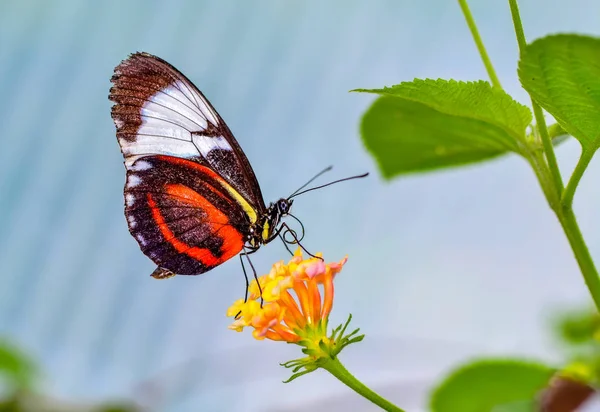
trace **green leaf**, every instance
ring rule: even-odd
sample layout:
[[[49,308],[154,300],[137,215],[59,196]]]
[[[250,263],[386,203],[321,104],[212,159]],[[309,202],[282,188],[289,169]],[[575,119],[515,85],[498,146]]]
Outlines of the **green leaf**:
[[[554,117],[566,131],[580,141],[584,150],[597,150],[600,144],[600,39],[575,35],[553,35],[535,41],[527,46],[519,62],[519,77],[522,85],[537,103]]]
[[[433,390],[430,400],[430,405],[432,412],[487,412],[492,410],[493,408],[512,403],[516,404],[534,400],[539,391],[547,385],[555,370],[545,365],[528,361],[515,359],[484,359],[469,363],[452,372],[438,387]]]
[[[14,389],[29,389],[32,387],[37,376],[37,369],[31,360],[27,357],[16,347],[4,341],[0,340],[0,377],[4,377],[6,382]]]
[[[116,403],[104,404],[101,406],[93,409],[96,412],[135,412],[139,410],[136,406],[132,404],[128,404],[122,401],[123,402]]]
[[[530,400],[526,401],[521,401],[513,402],[496,406],[490,411],[492,412],[539,412],[539,407],[536,401]]]
[[[574,345],[595,342],[594,336],[600,329],[600,317],[596,311],[592,310],[579,310],[577,311],[571,311],[563,314],[555,319],[556,330],[563,341]]]
[[[554,146],[557,146],[566,141],[570,136],[567,131],[562,128],[558,123],[548,126],[548,132]]]
[[[521,142],[525,140],[526,129],[532,118],[528,108],[517,103],[505,92],[493,88],[486,81],[462,82],[442,80],[415,80],[387,88],[369,90],[363,89],[355,90],[381,95],[362,117],[361,134],[366,147],[376,159],[384,176],[388,178],[401,174],[462,165],[490,159],[510,151],[520,153]]]

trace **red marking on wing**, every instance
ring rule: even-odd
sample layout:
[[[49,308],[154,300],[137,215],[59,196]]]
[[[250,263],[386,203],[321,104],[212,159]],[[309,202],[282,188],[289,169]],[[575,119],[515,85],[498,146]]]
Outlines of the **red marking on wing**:
[[[221,182],[224,182],[224,179],[218,174],[211,169],[196,162],[192,161],[182,158],[171,156],[161,155],[155,156],[163,161],[169,162],[175,164],[186,167],[190,167],[195,169],[201,173],[205,174],[212,178]]]
[[[199,261],[205,265],[210,267],[219,265],[237,254],[243,248],[243,240],[241,235],[236,229],[229,225],[229,218],[204,197],[195,191],[182,184],[165,185],[166,193],[176,198],[179,202],[184,203],[202,210],[207,216],[207,220],[206,224],[211,227],[213,235],[219,237],[223,240],[222,253],[220,257],[215,256],[210,249],[190,245],[178,239],[168,226],[158,206],[149,192],[147,195],[148,203],[151,209],[153,219],[155,220],[163,236],[179,253],[183,253]]]
[[[210,168],[197,163],[198,162],[187,160],[187,159],[170,156],[162,155],[155,156],[163,161],[166,161],[180,166],[189,167],[194,169],[202,174],[204,174],[213,179],[223,184],[228,185],[228,184],[220,175],[215,172]],[[210,184],[205,186],[214,193],[218,195],[225,200],[231,203],[231,200]]]

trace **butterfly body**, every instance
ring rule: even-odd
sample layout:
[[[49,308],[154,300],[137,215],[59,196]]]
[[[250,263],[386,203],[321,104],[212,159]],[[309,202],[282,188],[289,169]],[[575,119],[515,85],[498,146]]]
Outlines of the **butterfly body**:
[[[241,252],[252,252],[277,237],[281,229],[281,219],[288,214],[293,201],[285,198],[266,206],[257,180],[248,160],[226,124],[202,93],[180,72],[164,60],[146,53],[136,53],[116,66],[109,97],[114,103],[111,111],[127,174],[125,188],[125,212],[130,232],[137,241],[141,249],[158,267],[152,276],[162,278],[178,275],[197,275],[208,271]]]

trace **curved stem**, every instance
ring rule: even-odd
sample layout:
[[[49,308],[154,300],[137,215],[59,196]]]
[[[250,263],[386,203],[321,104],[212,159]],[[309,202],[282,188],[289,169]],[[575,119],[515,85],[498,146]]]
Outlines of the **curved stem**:
[[[531,102],[536,122],[541,138],[544,150],[553,180],[558,193],[562,193],[564,186],[554,151],[551,138],[550,138],[541,107],[535,102],[532,97]],[[527,45],[521,20],[518,7],[517,0],[509,0],[509,3],[515,31],[519,48],[521,54],[523,53]]]
[[[540,153],[529,153],[527,158],[536,176],[545,196],[555,213],[565,233],[580,269],[590,294],[598,311],[600,312],[600,276],[596,268],[581,232],[574,213],[571,207],[564,207],[561,203],[552,180],[551,174],[547,164]]]
[[[582,177],[594,154],[594,150],[582,150],[581,156],[562,195],[561,201],[564,208],[571,208],[572,206],[574,195],[577,187]]]
[[[350,388],[386,411],[399,412],[406,412],[385,399],[367,387],[349,372],[336,357],[334,358],[330,358],[322,367]]]
[[[600,313],[600,277],[594,263],[581,232],[574,213],[572,209],[569,208],[557,214],[560,222],[567,237],[584,278],[585,282],[597,309]]]
[[[467,23],[482,59],[493,86],[499,89],[502,89],[502,87],[491,62],[479,33],[477,27],[473,18],[466,0],[458,0],[459,3]]]

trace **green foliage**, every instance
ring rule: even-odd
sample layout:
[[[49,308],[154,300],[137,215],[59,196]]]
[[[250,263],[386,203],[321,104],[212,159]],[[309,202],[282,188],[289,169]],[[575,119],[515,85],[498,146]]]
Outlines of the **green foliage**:
[[[389,179],[398,175],[451,167],[487,160],[511,152],[521,154],[531,165],[549,205],[555,213],[565,232],[597,309],[600,310],[600,277],[583,238],[572,208],[574,192],[594,153],[600,146],[600,38],[571,35],[556,35],[543,38],[527,45],[516,0],[508,0],[521,56],[518,72],[521,83],[531,97],[537,125],[532,125],[532,111],[518,103],[502,90],[465,0],[458,0],[462,9],[489,76],[495,87],[483,81],[465,83],[451,80],[415,80],[387,88],[355,91],[378,94],[378,98],[364,114],[361,124],[361,136],[366,147],[375,158],[384,177]],[[469,363],[452,372],[431,394],[430,404],[432,412],[532,412],[540,410],[537,397],[544,388],[543,407],[555,407],[559,401],[549,381],[573,384],[566,389],[583,388],[579,401],[584,401],[600,384],[600,319],[596,313],[577,313],[562,319],[557,329],[572,351],[569,363],[559,371],[542,364],[510,359],[488,359]],[[582,156],[565,187],[553,148],[570,137],[575,137],[582,145]],[[546,128],[542,108],[555,117],[558,123]]]
[[[122,402],[120,403],[113,403],[100,406],[101,407],[94,408],[94,412],[135,412],[139,410],[138,408],[131,403],[126,403]]]
[[[548,130],[549,136],[551,139],[553,143],[553,145],[557,146],[562,143],[568,139],[570,135],[557,123],[552,125],[548,126]]]
[[[539,391],[545,387],[555,371],[546,365],[517,359],[483,359],[466,364],[451,373],[431,394],[430,405],[432,412],[485,412],[489,411],[502,412],[530,411],[529,407]]]
[[[525,401],[521,401],[513,402],[496,406],[490,412],[539,412],[539,407],[536,401],[532,400]]]
[[[7,384],[7,393],[3,393],[4,398],[0,399],[0,412],[39,412],[50,411],[54,412],[69,411],[122,412],[134,412],[139,410],[133,403],[121,402],[115,402],[107,403],[97,406],[92,405],[88,406],[73,404],[45,396],[35,391],[35,384],[39,374],[38,369],[30,359],[15,346],[0,339],[0,383]]]
[[[528,108],[519,104],[503,91],[492,87],[485,81],[471,82],[414,79],[389,88],[357,91],[379,94],[380,96],[364,115],[361,126],[361,133],[365,145],[377,160],[384,177],[389,178],[401,174],[462,165],[489,159],[508,152],[521,153],[527,127],[533,118]]]
[[[472,125],[470,121],[442,114],[422,104],[389,97],[381,97],[375,101],[364,117],[361,127],[364,144],[376,159],[384,177],[389,178],[400,174],[468,164],[493,158],[506,153],[506,149],[494,143],[492,131],[492,145],[481,144],[478,139],[483,134],[478,129],[478,125]]]
[[[555,319],[554,329],[559,338],[566,344],[568,363],[560,371],[561,375],[583,383],[597,386],[600,382],[600,315],[596,312],[592,310],[581,310],[567,312]]]
[[[520,60],[518,73],[522,85],[539,105],[555,117],[565,130],[580,141],[584,150],[597,150],[600,144],[600,39],[575,35],[552,35],[535,41],[527,46]]]
[[[0,412],[101,412],[138,412],[142,410],[131,402],[113,402],[99,405],[91,404],[74,403],[60,399],[49,397],[35,393],[26,391],[20,391],[5,399],[0,400]]]
[[[22,353],[16,346],[12,345],[5,341],[0,340],[0,374],[12,389],[28,389],[32,388],[37,377],[38,373],[37,369],[31,360]]]
[[[600,330],[600,316],[598,313],[591,310],[583,310],[579,311],[572,311],[561,316],[556,320],[556,329],[560,338],[568,344],[577,345],[589,343],[591,342],[596,343],[594,337]]]

